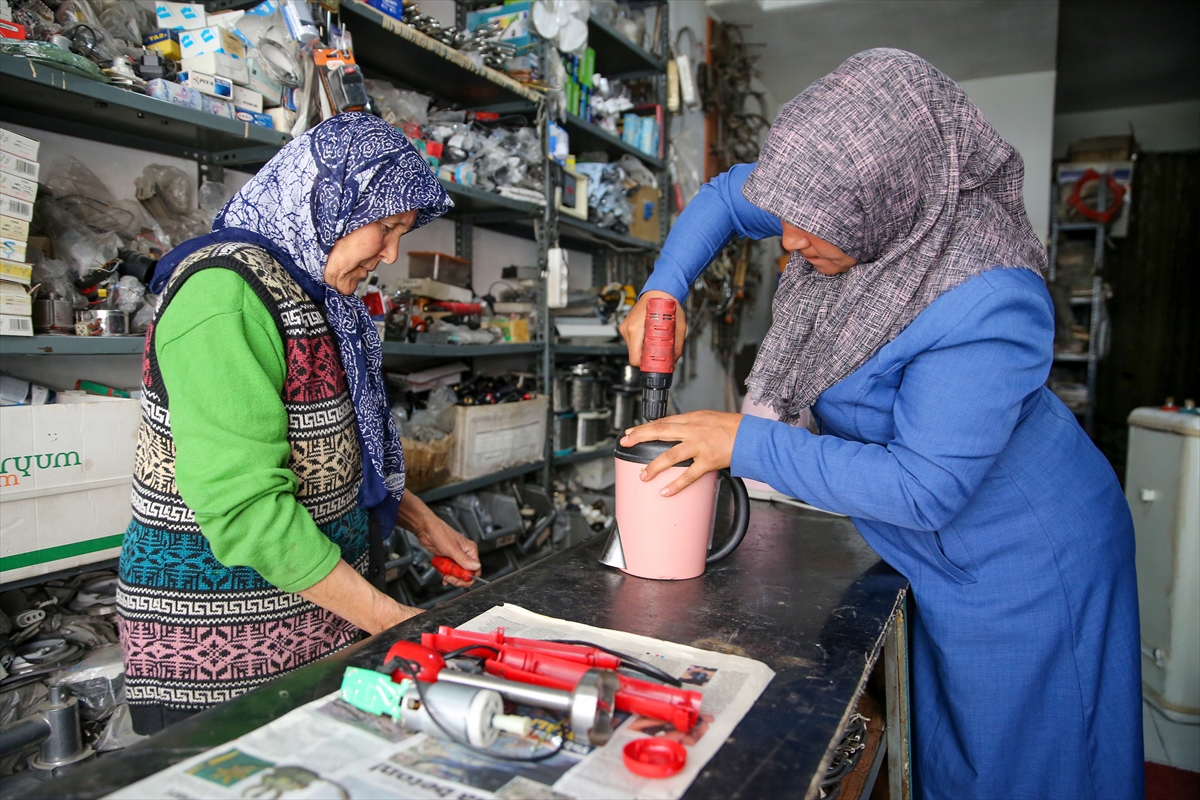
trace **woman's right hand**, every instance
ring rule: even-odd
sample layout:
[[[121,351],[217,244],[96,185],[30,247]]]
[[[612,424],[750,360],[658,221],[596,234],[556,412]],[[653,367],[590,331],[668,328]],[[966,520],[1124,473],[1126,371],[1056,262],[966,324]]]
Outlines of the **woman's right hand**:
[[[676,328],[674,357],[677,362],[682,355],[684,342],[687,328],[683,306],[679,301],[667,292],[652,290],[643,294],[621,324],[619,332],[627,344],[630,365],[640,367],[644,335],[645,319],[649,300],[653,298],[665,298],[676,300]]]

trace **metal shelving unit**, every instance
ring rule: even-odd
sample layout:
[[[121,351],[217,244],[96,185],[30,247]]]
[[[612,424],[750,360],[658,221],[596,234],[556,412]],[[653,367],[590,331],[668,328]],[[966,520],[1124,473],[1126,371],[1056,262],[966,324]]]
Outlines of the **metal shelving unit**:
[[[0,53],[0,99],[7,121],[53,132],[224,166],[261,164],[275,154],[291,137],[275,130],[206,113],[71,74],[21,58]]]
[[[523,476],[544,469],[545,463],[541,461],[521,465],[472,479],[443,485],[419,493],[419,497],[426,503],[430,503],[460,494],[480,489],[495,483]]]
[[[666,69],[665,59],[648,52],[623,36],[607,23],[592,16],[589,20],[589,45],[595,50],[597,63],[605,65],[605,75],[610,79],[626,80],[636,78],[649,77],[665,73]]]
[[[627,354],[627,347],[623,341],[609,343],[597,344],[557,344],[554,349],[558,355],[600,356],[623,356]]]
[[[1086,365],[1085,383],[1087,392],[1087,399],[1083,409],[1071,409],[1078,415],[1082,416],[1084,429],[1089,436],[1093,434],[1098,364],[1100,359],[1101,320],[1103,316],[1104,294],[1102,275],[1103,271],[1106,226],[1098,223],[1058,223],[1056,213],[1052,219],[1049,258],[1049,279],[1052,283],[1056,279],[1060,235],[1074,233],[1091,234],[1094,241],[1093,265],[1090,296],[1086,298],[1071,298],[1070,303],[1073,307],[1088,307],[1088,347],[1084,353],[1055,352],[1054,361],[1058,363],[1081,364]],[[1104,185],[1102,182],[1098,204],[1103,207],[1106,201]]]
[[[575,451],[566,455],[553,457],[554,464],[559,466],[568,464],[585,462],[608,458],[612,458],[616,444],[610,441],[609,443],[600,446],[592,450],[582,451]]]
[[[601,150],[619,156],[626,154],[634,155],[656,171],[664,170],[666,165],[664,160],[640,150],[604,129],[568,113],[565,118],[564,127],[569,134],[572,150],[580,152],[592,150]],[[598,69],[602,63],[598,61]],[[665,98],[663,104],[665,108]]]

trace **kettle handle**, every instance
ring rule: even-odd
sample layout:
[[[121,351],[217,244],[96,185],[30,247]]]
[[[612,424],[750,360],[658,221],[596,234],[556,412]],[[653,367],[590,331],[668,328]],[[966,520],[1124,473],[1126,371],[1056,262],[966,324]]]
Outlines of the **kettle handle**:
[[[721,469],[718,474],[721,479],[729,483],[733,493],[734,507],[734,517],[731,534],[727,542],[718,550],[706,558],[706,564],[711,564],[728,556],[741,544],[748,530],[750,511],[748,492],[742,479],[733,476],[728,469]]]

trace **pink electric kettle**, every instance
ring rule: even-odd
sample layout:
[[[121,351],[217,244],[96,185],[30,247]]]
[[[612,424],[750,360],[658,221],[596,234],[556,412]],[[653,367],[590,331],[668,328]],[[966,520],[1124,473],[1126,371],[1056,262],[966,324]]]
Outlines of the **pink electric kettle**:
[[[674,442],[652,441],[628,447],[618,446],[615,451],[615,483],[616,526],[600,562],[639,577],[663,580],[683,580],[701,576],[706,566],[731,554],[743,540],[748,530],[750,511],[748,493],[742,480],[732,476],[727,469],[705,474],[682,492],[668,497],[659,494],[660,490],[681,475],[692,462],[688,460],[666,470],[651,481],[643,482],[640,477],[641,470],[655,458],[673,446]],[[719,480],[730,482],[734,502],[734,519],[729,539],[712,553]]]

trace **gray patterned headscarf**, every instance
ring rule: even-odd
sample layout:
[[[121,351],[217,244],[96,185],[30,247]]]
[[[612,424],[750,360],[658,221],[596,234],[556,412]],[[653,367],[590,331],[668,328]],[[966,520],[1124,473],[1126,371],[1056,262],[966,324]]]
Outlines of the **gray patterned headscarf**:
[[[822,276],[797,252],[792,254],[773,301],[773,322],[748,381],[751,398],[773,407],[785,421],[793,420],[825,390],[856,370],[940,295],[995,267],[1024,267],[1041,274],[1047,267],[1046,252],[1030,225],[1022,200],[1023,164],[1019,154],[1005,142],[958,85],[923,59],[896,49],[872,49],[854,56],[786,105],[774,123],[757,165],[743,187],[746,199],[800,229],[833,243],[860,262],[842,275]]]

